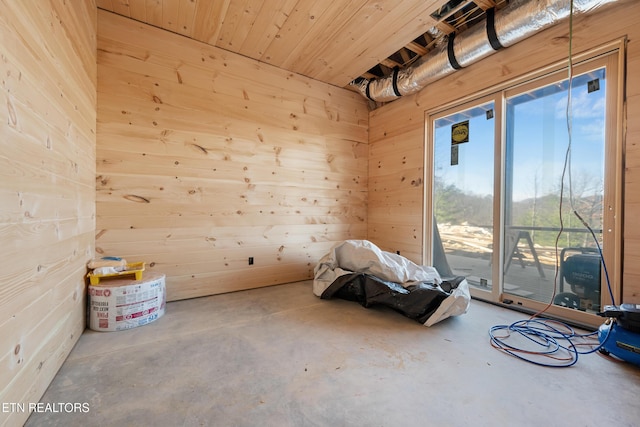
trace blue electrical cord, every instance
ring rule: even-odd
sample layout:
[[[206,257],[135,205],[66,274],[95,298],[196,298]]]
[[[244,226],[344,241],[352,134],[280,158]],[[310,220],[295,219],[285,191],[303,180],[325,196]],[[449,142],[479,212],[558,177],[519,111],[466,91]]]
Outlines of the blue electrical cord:
[[[540,366],[551,367],[568,367],[577,363],[579,356],[596,352],[602,348],[609,336],[611,328],[607,330],[607,336],[597,346],[593,340],[598,333],[597,331],[584,334],[579,334],[567,324],[555,320],[542,318],[532,318],[525,320],[520,320],[508,325],[497,325],[490,328],[489,332],[491,343],[493,347],[524,361]],[[514,336],[524,339],[524,344],[517,346],[506,343],[506,339]],[[582,351],[578,349],[583,346],[588,346],[588,351]],[[557,363],[549,363],[547,359],[556,359]],[[523,348],[526,343],[530,348]]]

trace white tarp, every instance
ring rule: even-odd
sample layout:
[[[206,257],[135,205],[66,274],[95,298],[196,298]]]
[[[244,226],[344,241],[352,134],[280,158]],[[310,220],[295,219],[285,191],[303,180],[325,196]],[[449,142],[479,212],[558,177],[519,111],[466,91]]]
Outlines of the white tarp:
[[[382,280],[399,284],[405,288],[424,282],[433,283],[437,285],[441,284],[442,280],[437,270],[433,267],[418,265],[399,255],[382,250],[372,243],[366,240],[346,240],[333,246],[327,254],[321,258],[314,270],[313,293],[320,298],[323,293],[338,277],[356,272],[373,276]],[[466,313],[470,304],[469,286],[465,279],[451,292],[424,324],[430,326],[449,317]]]

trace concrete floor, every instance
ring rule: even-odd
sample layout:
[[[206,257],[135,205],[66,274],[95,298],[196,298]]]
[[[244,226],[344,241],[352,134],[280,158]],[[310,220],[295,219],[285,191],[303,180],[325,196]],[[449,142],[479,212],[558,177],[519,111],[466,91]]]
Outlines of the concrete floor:
[[[539,367],[513,358],[493,349],[488,340],[488,328],[527,317],[519,313],[473,300],[468,313],[428,328],[385,308],[366,309],[351,301],[319,299],[312,294],[310,281],[169,303],[165,316],[154,323],[127,331],[102,333],[86,330],[40,402],[87,402],[89,413],[33,413],[26,426],[450,426],[636,426],[640,417],[640,368],[595,354],[581,356],[577,364],[567,369]]]

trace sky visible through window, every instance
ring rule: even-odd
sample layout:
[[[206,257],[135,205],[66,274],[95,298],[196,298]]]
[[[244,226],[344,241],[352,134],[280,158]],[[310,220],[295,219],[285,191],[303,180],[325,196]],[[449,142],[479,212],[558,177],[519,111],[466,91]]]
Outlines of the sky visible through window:
[[[507,130],[507,161],[512,163],[512,183],[512,201],[518,201],[559,193],[561,173],[569,140],[566,111],[567,107],[568,80],[518,95],[507,100],[506,116]],[[486,104],[466,111],[439,119],[435,123],[434,176],[446,185],[453,185],[464,192],[480,196],[493,196],[494,119],[485,113],[493,109],[493,104]],[[604,68],[572,78],[572,96],[571,120],[572,126],[571,149],[572,178],[574,197],[603,194],[605,121],[605,73]],[[469,142],[458,144],[457,163],[452,165],[451,125],[465,120],[469,120]]]

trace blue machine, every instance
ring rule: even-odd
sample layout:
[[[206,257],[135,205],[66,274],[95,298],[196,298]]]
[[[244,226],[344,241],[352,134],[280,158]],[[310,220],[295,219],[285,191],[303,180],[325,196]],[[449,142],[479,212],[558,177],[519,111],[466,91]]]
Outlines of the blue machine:
[[[634,364],[640,366],[640,304],[622,304],[618,306],[609,305],[604,307],[604,311],[598,314],[609,319],[598,329],[598,338],[603,347],[599,350],[604,354],[610,354],[624,360]]]

